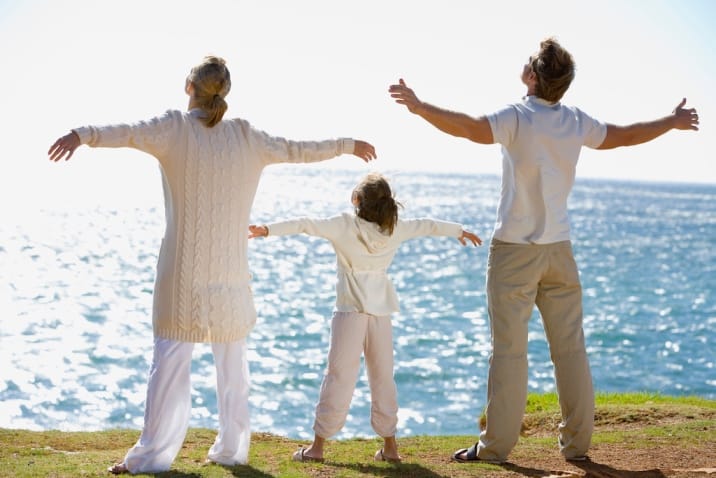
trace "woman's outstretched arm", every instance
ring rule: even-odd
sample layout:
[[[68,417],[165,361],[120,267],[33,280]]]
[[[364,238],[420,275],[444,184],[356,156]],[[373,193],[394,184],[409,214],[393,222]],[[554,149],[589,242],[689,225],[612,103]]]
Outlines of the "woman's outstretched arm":
[[[80,146],[81,142],[79,136],[73,131],[69,131],[71,132],[61,137],[52,145],[48,151],[49,159],[56,162],[63,158],[68,161],[76,149]]]

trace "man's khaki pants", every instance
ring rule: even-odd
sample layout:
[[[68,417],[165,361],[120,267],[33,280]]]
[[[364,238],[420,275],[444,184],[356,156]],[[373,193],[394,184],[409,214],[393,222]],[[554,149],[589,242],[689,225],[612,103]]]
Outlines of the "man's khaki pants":
[[[367,314],[350,312],[335,312],[331,324],[331,340],[326,371],[321,387],[319,400],[316,409],[314,431],[319,437],[328,438],[336,434],[345,424],[359,372],[361,355],[364,354],[371,395],[371,424],[375,432],[382,437],[393,437],[396,433],[398,418],[397,392],[393,374],[394,367],[391,318],[387,316],[375,316]]]
[[[491,329],[492,349],[489,368],[486,415],[487,425],[480,435],[477,456],[482,459],[504,461],[518,440],[527,397],[528,367],[527,353],[528,325],[535,304],[540,311],[554,369],[562,420],[559,426],[559,444],[561,453],[568,459],[583,456],[587,451],[591,440],[594,416],[594,397],[592,381],[586,352],[582,324],[583,320],[581,287],[577,268],[569,241],[543,245],[507,243],[492,239],[487,270],[487,298]]]

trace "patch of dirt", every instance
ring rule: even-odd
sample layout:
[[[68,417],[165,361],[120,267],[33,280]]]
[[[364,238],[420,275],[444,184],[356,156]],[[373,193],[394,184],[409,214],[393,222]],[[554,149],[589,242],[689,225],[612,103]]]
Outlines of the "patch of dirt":
[[[679,436],[639,434],[639,444],[628,443],[615,438],[615,443],[603,442],[593,444],[589,452],[589,460],[582,462],[566,462],[557,451],[557,427],[560,421],[559,414],[536,414],[525,417],[522,434],[535,437],[554,437],[555,443],[552,451],[546,455],[544,446],[528,445],[522,439],[510,456],[510,463],[500,466],[501,470],[474,473],[482,477],[509,477],[513,476],[558,478],[573,477],[600,478],[687,478],[691,477],[716,478],[716,425],[712,424],[716,416],[716,410],[694,407],[660,405],[652,407],[599,407],[595,415],[595,432],[629,431],[689,423],[708,422],[702,430],[711,439],[697,445],[691,444],[685,446],[680,443]]]
[[[630,448],[628,444],[622,443],[596,444],[590,448],[588,462],[565,462],[556,451],[548,456],[539,456],[519,449],[519,445],[510,457],[510,463],[503,466],[504,470],[512,473],[487,474],[482,476],[517,476],[540,477],[552,476],[556,477],[623,478],[658,478],[671,477],[678,478],[697,477],[704,478],[716,476],[716,450],[713,441],[702,446],[683,448],[674,443],[651,446],[647,450]]]
[[[660,405],[652,407],[599,407],[595,413],[595,429],[605,431],[625,430],[655,426],[663,426],[697,420],[716,420],[716,410],[694,407]],[[551,434],[555,432],[561,419],[559,413],[553,414],[534,414],[526,416],[523,422],[523,435],[535,435]],[[480,426],[485,426],[483,420]]]

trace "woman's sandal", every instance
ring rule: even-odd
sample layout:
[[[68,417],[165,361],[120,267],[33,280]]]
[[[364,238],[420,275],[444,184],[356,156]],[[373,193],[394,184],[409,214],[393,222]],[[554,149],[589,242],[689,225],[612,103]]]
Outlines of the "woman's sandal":
[[[107,471],[113,474],[117,475],[122,474],[129,473],[129,471],[125,463],[121,462],[122,463],[116,463],[108,468]]]
[[[402,461],[401,457],[393,458],[395,457],[389,457],[384,454],[384,451],[382,447],[381,449],[376,452],[374,456],[374,461],[382,461],[394,464],[398,464],[402,462]]]

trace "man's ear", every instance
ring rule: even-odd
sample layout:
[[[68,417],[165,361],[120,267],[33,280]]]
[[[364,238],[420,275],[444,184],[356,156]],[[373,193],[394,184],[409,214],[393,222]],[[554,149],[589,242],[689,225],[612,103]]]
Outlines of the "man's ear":
[[[532,85],[536,85],[537,83],[537,76],[535,72],[530,67],[530,69],[527,75],[527,79],[528,83]]]

